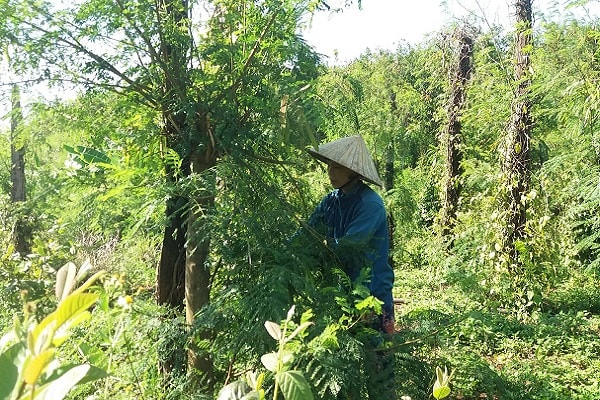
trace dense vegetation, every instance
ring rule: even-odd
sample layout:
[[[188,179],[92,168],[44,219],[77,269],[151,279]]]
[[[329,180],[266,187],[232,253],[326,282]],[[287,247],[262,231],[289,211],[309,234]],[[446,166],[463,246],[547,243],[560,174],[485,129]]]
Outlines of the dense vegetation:
[[[365,398],[370,389],[367,345],[375,335],[361,321],[375,304],[337,268],[337,261],[318,237],[301,229],[314,206],[329,189],[324,168],[306,155],[307,146],[352,134],[362,134],[371,149],[385,185],[381,192],[388,210],[393,241],[391,260],[396,273],[397,333],[382,345],[393,356],[397,394],[416,399],[430,399],[438,366],[452,371],[450,399],[600,399],[600,284],[600,30],[597,20],[540,20],[533,32],[531,91],[530,184],[521,201],[526,213],[525,237],[514,243],[515,254],[505,252],[502,147],[514,96],[512,35],[499,31],[465,29],[474,38],[472,69],[461,114],[461,173],[456,218],[450,232],[440,223],[445,150],[440,139],[448,122],[449,77],[456,50],[452,28],[416,46],[400,44],[396,50],[368,52],[347,65],[326,67],[296,32],[304,14],[324,6],[321,1],[209,2],[218,10],[195,46],[180,40],[184,30],[153,27],[151,4],[87,1],[71,15],[80,22],[78,46],[112,38],[113,32],[177,44],[164,53],[173,61],[179,52],[191,55],[180,69],[157,56],[133,57],[145,44],[124,39],[117,52],[90,61],[55,38],[63,37],[60,30],[21,36],[16,20],[50,15],[41,3],[31,9],[6,0],[0,3],[8,22],[0,23],[14,75],[23,78],[37,73],[53,82],[78,82],[76,97],[51,101],[30,101],[26,108],[12,101],[13,128],[3,128],[0,210],[1,269],[0,332],[21,332],[59,307],[55,292],[58,269],[69,262],[104,272],[90,289],[94,305],[88,319],[73,325],[71,334],[56,350],[56,362],[63,366],[89,363],[108,374],[90,382],[81,381],[69,394],[70,398],[109,399],[214,399],[223,386],[253,371],[266,371],[260,357],[277,350],[274,331],[265,329],[265,320],[302,330],[286,346],[316,399]],[[190,271],[189,249],[208,249],[200,263],[205,293],[183,299],[183,281],[174,278],[169,296],[160,297],[160,268],[165,268],[165,241],[188,229],[183,241],[171,250],[187,252]],[[23,150],[27,198],[14,201],[11,151]],[[270,372],[262,385],[271,399],[276,381]],[[1,353],[16,339],[6,335],[0,346]],[[116,80],[107,65],[120,66]],[[6,368],[8,356],[3,353],[0,368]],[[189,300],[203,300],[190,310]],[[173,225],[183,215],[186,224]]]

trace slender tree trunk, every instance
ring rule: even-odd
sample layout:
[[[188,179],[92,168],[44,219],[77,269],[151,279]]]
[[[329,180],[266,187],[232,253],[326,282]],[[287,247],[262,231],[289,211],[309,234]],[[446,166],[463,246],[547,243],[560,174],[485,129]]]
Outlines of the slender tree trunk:
[[[161,254],[157,274],[157,300],[158,304],[165,305],[178,310],[183,310],[184,304],[185,258],[185,235],[187,207],[187,200],[182,197],[174,197],[167,200],[165,212],[167,224],[164,231]],[[168,184],[172,185],[176,183],[172,177],[168,177]]]
[[[11,101],[12,107],[10,138],[11,160],[11,202],[15,205],[26,201],[25,153],[25,146],[23,142],[20,142],[19,133],[20,125],[23,119],[20,98],[20,90],[15,84],[12,89]],[[17,210],[15,224],[13,231],[13,241],[16,251],[22,255],[27,255],[30,251],[30,235],[28,231],[27,224],[22,213]]]
[[[532,127],[530,92],[531,78],[529,74],[531,61],[530,57],[532,42],[532,9],[531,0],[516,0],[516,23],[515,60],[514,71],[516,86],[512,107],[512,112],[503,149],[503,165],[507,193],[506,202],[506,222],[503,233],[503,246],[510,258],[511,269],[514,273],[514,266],[519,265],[518,256],[515,246],[516,242],[525,237],[526,212],[526,206],[523,201],[523,197],[528,192],[530,181],[530,142]]]
[[[458,29],[455,33],[455,39],[458,45],[458,49],[450,83],[451,90],[448,108],[448,124],[442,136],[442,145],[445,152],[445,175],[443,181],[442,196],[442,205],[440,225],[444,236],[448,237],[452,234],[456,219],[456,215],[461,188],[460,179],[462,172],[461,128],[462,128],[460,117],[466,98],[466,86],[471,75],[472,69],[473,40],[467,33],[465,29]]]
[[[165,212],[166,224],[164,229],[160,259],[157,268],[157,303],[179,313],[184,310],[185,287],[186,240],[188,199],[182,196],[172,196],[166,200]],[[170,342],[161,355],[159,366],[159,370],[169,386],[172,371],[186,367],[180,363],[186,349],[180,348],[181,344],[177,342]],[[166,138],[165,144],[168,148],[174,150],[178,148],[179,138],[177,134],[177,128],[173,125],[174,120],[166,108],[163,112],[163,134]],[[168,187],[175,187],[182,177],[189,175],[189,166],[187,161],[182,160],[181,166],[178,168],[167,161],[165,166],[166,174],[166,183]],[[172,320],[172,313],[168,311],[164,317]]]
[[[394,185],[395,169],[395,132],[392,132],[388,144],[386,148],[385,157],[384,175],[383,179],[384,187],[384,191],[387,192],[393,189]],[[394,241],[396,226],[396,222],[393,213],[390,212],[387,219],[389,236],[389,253],[388,262],[391,267],[394,268],[394,261],[392,256],[392,252],[394,248]],[[397,112],[396,94],[391,90],[390,97],[390,109],[393,118]]]
[[[216,161],[214,147],[207,145],[196,147],[191,156],[192,173],[198,175],[200,180],[205,183],[204,192],[194,195],[190,203],[190,208],[188,217],[186,271],[185,291],[186,307],[186,321],[189,326],[193,326],[196,314],[210,301],[210,290],[211,274],[209,262],[210,238],[210,217],[215,201],[214,183],[215,175],[212,169]],[[200,372],[199,380],[212,389],[215,385],[212,359],[209,352],[200,350],[192,340],[188,352],[188,366],[191,370]],[[201,340],[212,340],[213,336],[211,331],[204,329],[194,331],[193,338]],[[205,125],[203,131],[207,133],[207,138],[211,135],[209,126]]]
[[[384,189],[386,192],[392,189],[394,185],[395,167],[395,132],[393,132],[390,137],[386,150],[384,172],[383,182],[384,184]],[[390,110],[392,118],[396,116],[398,109],[396,101],[396,93],[391,90],[390,97]]]

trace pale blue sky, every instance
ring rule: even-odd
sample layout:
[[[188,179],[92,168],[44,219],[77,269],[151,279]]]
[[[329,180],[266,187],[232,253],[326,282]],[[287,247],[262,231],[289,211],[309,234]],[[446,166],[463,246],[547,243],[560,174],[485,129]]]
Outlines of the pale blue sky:
[[[358,9],[356,3],[341,13],[333,14],[322,12],[316,15],[309,30],[304,33],[304,37],[321,53],[327,55],[329,64],[345,63],[357,57],[368,48],[372,50],[383,49],[394,50],[399,42],[405,41],[411,44],[421,43],[428,34],[437,33],[446,23],[466,18],[482,26],[486,26],[483,17],[491,24],[509,27],[514,19],[513,0],[362,0],[362,10]],[[557,16],[566,12],[564,7],[568,0],[533,0],[534,19],[539,21],[544,14]],[[600,15],[600,0],[591,0],[586,7],[595,16]],[[585,17],[586,9],[571,10]],[[338,59],[334,60],[336,51]]]

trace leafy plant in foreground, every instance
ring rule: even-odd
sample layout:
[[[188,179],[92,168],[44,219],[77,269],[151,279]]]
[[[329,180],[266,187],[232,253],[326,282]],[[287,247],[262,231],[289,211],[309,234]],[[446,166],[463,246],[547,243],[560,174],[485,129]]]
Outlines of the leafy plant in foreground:
[[[265,368],[274,374],[275,379],[272,399],[276,400],[280,390],[286,400],[312,400],[313,396],[308,382],[301,371],[290,369],[295,355],[289,346],[290,341],[303,332],[312,322],[305,320],[306,313],[301,319],[301,323],[291,334],[287,335],[287,329],[295,310],[293,305],[288,312],[286,319],[282,326],[272,321],[265,321],[265,327],[270,336],[278,342],[278,351],[265,354],[261,357],[261,361]],[[261,388],[265,377],[264,373],[251,372],[247,374],[245,381],[236,381],[224,386],[219,395],[218,400],[265,400],[265,391]]]
[[[450,394],[451,390],[449,386],[450,382],[453,372],[449,374],[447,368],[445,367],[443,372],[439,365],[436,369],[436,381],[433,387],[433,394],[432,392],[434,398],[439,400],[445,398]]]
[[[88,319],[91,315],[88,309],[98,301],[99,294],[85,291],[103,274],[99,271],[78,288],[72,291],[77,281],[81,279],[87,271],[83,267],[78,273],[75,265],[69,262],[57,272],[56,293],[59,303],[55,311],[48,315],[39,324],[27,313],[23,324],[16,320],[14,330],[3,336],[0,343],[0,374],[3,378],[0,382],[0,398],[12,400],[62,400],[74,386],[83,382],[102,378],[107,375],[104,371],[89,364],[63,365],[56,359],[56,351],[68,338],[70,329]],[[7,343],[15,342],[4,348]]]

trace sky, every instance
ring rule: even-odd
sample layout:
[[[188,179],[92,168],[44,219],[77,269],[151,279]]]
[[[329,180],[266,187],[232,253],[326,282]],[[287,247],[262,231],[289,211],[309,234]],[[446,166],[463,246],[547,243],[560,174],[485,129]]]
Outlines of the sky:
[[[318,52],[327,56],[326,62],[331,65],[346,63],[358,57],[368,48],[373,51],[378,49],[395,50],[398,44],[404,42],[414,45],[421,43],[428,35],[433,35],[441,30],[448,23],[464,19],[486,26],[484,20],[493,25],[500,25],[509,28],[514,19],[513,0],[362,0],[362,9],[358,9],[357,2],[341,13],[320,12],[314,17],[310,28],[303,33],[304,37]],[[557,17],[568,12],[578,13],[585,16],[586,9],[575,9],[565,10],[566,0],[533,0],[534,20],[540,21],[544,15],[553,15]],[[600,0],[591,0],[586,7],[593,15],[600,16]]]
[[[513,0],[362,0],[362,9],[358,9],[357,0],[353,0],[353,4],[340,13],[319,12],[313,18],[309,29],[303,33],[304,37],[317,51],[325,56],[324,61],[330,65],[344,64],[357,58],[368,49],[375,51],[379,49],[394,51],[398,45],[405,42],[412,45],[420,44],[429,36],[434,35],[449,23],[468,18],[472,22],[485,27],[484,18],[492,25],[503,24],[508,30],[512,26],[514,10]],[[546,15],[560,16],[565,13],[565,3],[572,0],[533,0],[534,20],[539,21]],[[587,11],[597,18],[600,14],[600,0],[588,0]],[[3,110],[4,96],[0,94],[0,117],[4,114]],[[586,9],[579,9],[569,11],[586,16]],[[0,128],[7,123],[6,119],[0,120]],[[329,0],[333,2],[343,3],[345,0]]]

